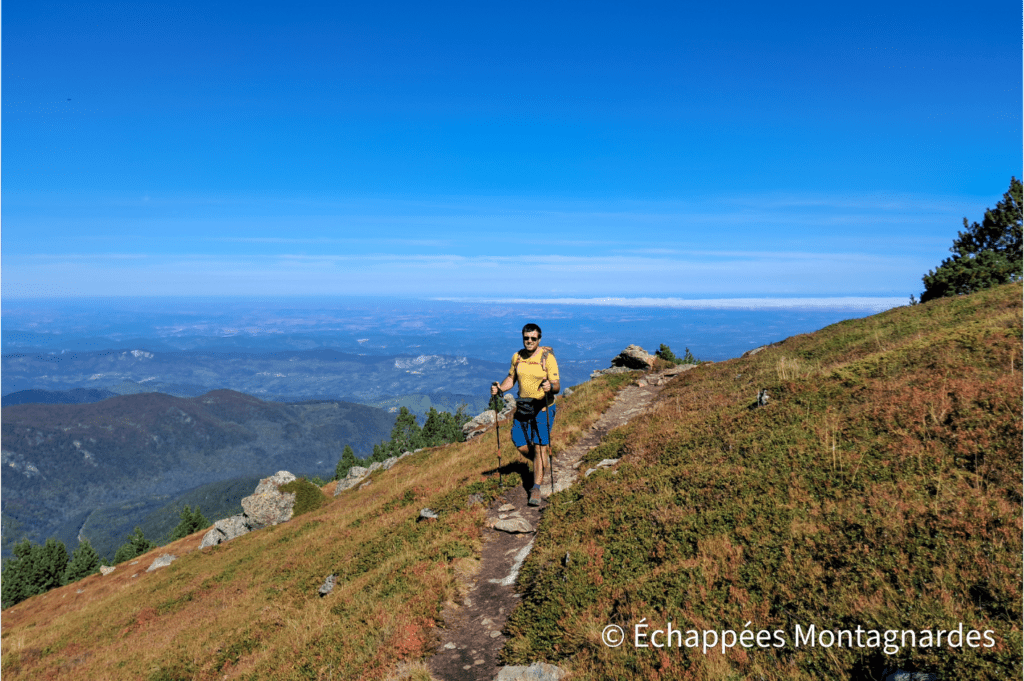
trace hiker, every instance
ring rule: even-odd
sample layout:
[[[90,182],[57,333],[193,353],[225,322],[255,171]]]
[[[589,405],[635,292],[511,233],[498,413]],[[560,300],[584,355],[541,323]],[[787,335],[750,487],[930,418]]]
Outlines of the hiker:
[[[499,384],[494,382],[491,387],[491,395],[509,390],[518,381],[519,387],[515,418],[512,426],[511,435],[513,443],[524,457],[534,462],[534,484],[530,491],[528,505],[540,506],[540,487],[545,471],[551,464],[549,455],[550,427],[554,423],[557,407],[553,398],[560,390],[558,366],[550,347],[540,346],[541,330],[536,324],[528,323],[522,329],[523,348],[513,355],[508,376]]]

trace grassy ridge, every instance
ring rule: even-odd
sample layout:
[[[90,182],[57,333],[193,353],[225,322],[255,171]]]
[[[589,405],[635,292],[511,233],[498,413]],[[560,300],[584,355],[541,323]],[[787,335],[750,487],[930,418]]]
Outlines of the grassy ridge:
[[[623,457],[616,474],[607,470],[556,496],[520,578],[524,604],[510,617],[506,660],[514,664],[545,658],[572,669],[578,678],[767,679],[879,679],[884,667],[939,672],[941,678],[1019,678],[1021,674],[1021,287],[1019,283],[969,296],[898,309],[792,338],[757,355],[691,370],[664,390],[656,410],[614,433],[587,458]],[[887,656],[881,647],[794,647],[794,627],[839,630],[951,630],[961,622],[966,629],[993,630],[994,648],[904,647]],[[646,617],[652,631],[672,620],[676,629],[686,630],[782,630],[786,646],[714,649],[634,647],[631,628]],[[618,624],[628,632],[625,645],[611,650],[600,642],[606,624]],[[757,390],[767,386],[772,400],[766,408],[754,408]]]
[[[899,309],[793,338],[748,358],[695,368],[667,386],[652,411],[608,436],[587,458],[622,457],[616,471],[601,471],[553,498],[520,578],[523,605],[509,619],[508,662],[553,661],[571,670],[575,678],[756,679],[877,679],[883,666],[941,672],[941,678],[1019,678],[1021,674],[1021,286],[1017,284],[970,296]],[[444,603],[459,600],[458,576],[476,570],[483,509],[467,503],[471,495],[496,496],[494,439],[487,437],[419,453],[299,518],[202,552],[195,551],[202,533],[161,548],[105,577],[95,575],[3,611],[2,672],[5,678],[216,679],[427,679],[421,660],[431,652]],[[793,627],[948,630],[961,621],[966,628],[995,631],[993,649],[905,648],[888,657],[879,648],[793,648]],[[789,646],[712,651],[602,646],[601,629],[612,622],[627,629],[645,617],[653,629],[671,619],[679,630],[784,630]],[[554,447],[566,447],[586,432],[628,376],[614,375],[584,384],[561,406]],[[146,567],[164,551],[182,556],[169,567],[147,574]],[[335,593],[320,600],[316,588],[329,573],[339,575]],[[767,408],[753,408],[758,389],[767,387],[772,397]],[[437,522],[416,522],[419,508],[440,511]],[[503,435],[504,462],[517,460]]]
[[[377,679],[402,668],[399,678],[427,679],[421,659],[433,651],[444,604],[460,599],[457,576],[477,570],[480,532],[485,516],[482,504],[469,505],[471,494],[488,501],[498,494],[494,436],[421,452],[373,475],[369,486],[347,491],[288,523],[252,533],[208,550],[196,551],[202,532],[158,549],[104,577],[97,575],[28,600],[2,612],[3,679],[74,678],[133,679]],[[588,430],[628,376],[617,375],[588,383],[562,404],[554,447],[565,447]],[[181,557],[168,567],[146,574],[145,570],[157,555],[167,552]],[[339,575],[332,595],[319,599],[317,589],[328,574]],[[439,521],[416,521],[422,506],[440,512]],[[517,461],[510,442],[503,433],[503,462]],[[517,485],[518,474],[505,475],[505,485]]]

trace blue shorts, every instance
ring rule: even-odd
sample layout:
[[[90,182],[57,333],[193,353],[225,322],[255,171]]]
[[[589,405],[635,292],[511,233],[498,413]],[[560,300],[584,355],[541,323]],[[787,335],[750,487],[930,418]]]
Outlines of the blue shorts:
[[[547,446],[550,441],[550,431],[547,425],[554,425],[558,405],[551,404],[546,412],[537,413],[536,418],[528,421],[513,420],[511,431],[511,436],[513,443],[516,447],[526,446],[528,442],[538,443]]]

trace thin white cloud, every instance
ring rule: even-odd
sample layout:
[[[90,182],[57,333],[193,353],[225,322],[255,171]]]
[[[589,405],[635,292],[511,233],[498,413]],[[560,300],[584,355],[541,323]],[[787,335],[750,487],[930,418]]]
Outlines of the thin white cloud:
[[[452,302],[469,302],[499,304],[524,304],[567,305],[685,309],[807,309],[811,310],[830,309],[846,309],[869,310],[873,312],[882,311],[907,304],[907,299],[894,297],[859,297],[848,296],[844,297],[750,298],[693,299],[642,297],[631,298],[619,297],[589,298],[480,298],[458,297],[436,298],[436,300]]]
[[[357,295],[504,296],[514,290],[540,297],[553,293],[574,298],[612,297],[693,299],[715,297],[890,295],[904,287],[908,293],[920,291],[919,277],[927,265],[907,256],[874,256],[856,253],[757,252],[736,250],[649,255],[629,254],[595,256],[552,255],[362,254],[187,255],[169,256],[122,254],[38,254],[4,261],[3,296],[28,297],[43,295],[32,291],[58,287],[67,295]]]

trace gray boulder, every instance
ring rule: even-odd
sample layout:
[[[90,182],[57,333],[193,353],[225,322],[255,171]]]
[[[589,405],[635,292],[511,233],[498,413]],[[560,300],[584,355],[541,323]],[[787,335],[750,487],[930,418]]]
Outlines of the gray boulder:
[[[535,530],[526,519],[519,515],[515,515],[504,519],[497,520],[493,525],[493,529],[513,534],[526,533],[530,533]]]
[[[654,365],[655,356],[648,353],[641,347],[633,344],[628,346],[617,356],[611,362],[613,367],[624,367],[635,370],[648,370]]]
[[[253,495],[243,498],[241,503],[246,520],[246,525],[251,529],[259,529],[281,523],[291,519],[296,496],[294,493],[283,493],[278,490],[279,486],[295,480],[295,476],[286,471],[280,471],[273,476],[261,480]]]
[[[371,469],[359,466],[353,466],[349,471],[346,477],[338,482],[335,488],[335,497],[341,492],[357,486],[370,474]]]
[[[147,568],[147,572],[151,572],[159,568],[169,566],[178,557],[171,554],[163,554],[154,560],[154,562]]]
[[[509,666],[503,667],[495,678],[495,681],[559,681],[567,675],[566,671],[554,665],[536,662],[528,666]]]
[[[242,499],[243,513],[224,519],[218,520],[203,538],[199,549],[214,546],[252,531],[280,523],[291,519],[296,495],[292,493],[283,493],[278,490],[279,486],[295,480],[295,476],[287,471],[279,471],[275,475],[262,479],[253,494]]]
[[[213,528],[207,532],[204,536],[199,549],[217,545],[221,543],[235,538],[249,532],[251,528],[247,525],[245,516],[242,513],[234,516],[216,521]]]
[[[330,594],[336,586],[337,577],[333,573],[326,578],[324,583],[318,588],[318,593],[321,598]]]

